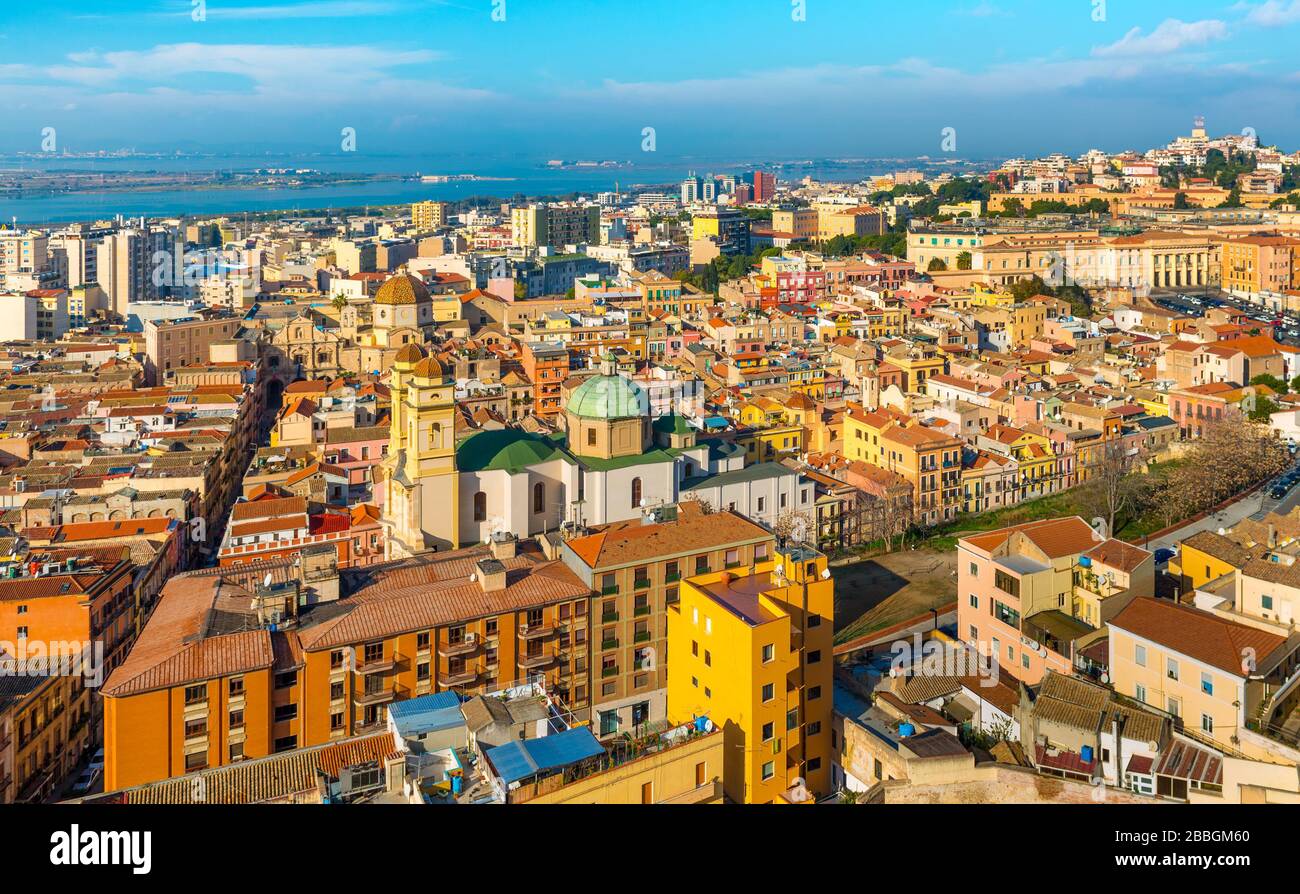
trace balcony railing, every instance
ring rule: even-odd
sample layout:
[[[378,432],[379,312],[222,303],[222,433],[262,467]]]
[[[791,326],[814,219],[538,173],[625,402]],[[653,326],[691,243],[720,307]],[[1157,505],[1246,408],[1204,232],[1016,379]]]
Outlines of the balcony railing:
[[[637,617],[646,616],[652,613],[652,606],[648,603],[634,606],[634,616]]]
[[[618,594],[619,590],[618,586],[615,584],[602,587],[601,591],[602,595],[609,596]]]
[[[533,625],[526,624],[520,627],[518,632],[520,638],[527,640],[543,638],[555,633],[555,625],[541,623]]]
[[[620,672],[618,667],[607,667],[602,669],[601,674],[602,678],[609,678],[617,676]]]
[[[478,672],[473,668],[468,667],[456,673],[447,672],[438,674],[439,686],[446,687],[465,686],[473,683],[478,677]]]
[[[619,614],[616,610],[612,612],[606,612],[601,615],[601,623],[612,623],[619,620]]]
[[[356,673],[363,675],[375,673],[388,672],[394,670],[397,665],[397,655],[369,661],[363,660],[361,664],[356,668]]]
[[[395,698],[396,693],[394,689],[386,687],[375,691],[363,692],[359,692],[354,695],[354,699],[355,703],[362,706],[380,703]]]
[[[650,631],[642,631],[634,633],[634,643],[642,643],[650,641],[652,635]]]
[[[602,650],[607,650],[617,648],[619,644],[618,638],[606,638],[601,641],[601,646]]]
[[[534,669],[544,667],[552,663],[556,657],[553,653],[544,652],[539,654],[529,655],[523,655],[518,659],[518,663],[521,668]]]
[[[460,642],[449,642],[439,647],[442,654],[449,656],[455,656],[467,654],[475,650],[478,645],[478,638],[476,633],[468,633]]]

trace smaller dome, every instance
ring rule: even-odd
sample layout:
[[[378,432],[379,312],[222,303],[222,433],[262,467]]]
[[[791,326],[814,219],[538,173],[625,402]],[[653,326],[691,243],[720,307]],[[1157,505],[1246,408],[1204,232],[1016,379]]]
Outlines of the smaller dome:
[[[394,359],[394,363],[408,366],[417,364],[426,357],[425,352],[416,344],[412,342],[402,347],[397,353]]]
[[[417,363],[412,370],[412,375],[419,378],[442,381],[445,377],[445,373],[444,369],[437,359],[431,356],[426,356]]]
[[[418,278],[408,273],[403,272],[391,277],[382,284],[375,295],[374,303],[378,305],[410,305],[418,303],[431,301],[431,296],[426,285]]]

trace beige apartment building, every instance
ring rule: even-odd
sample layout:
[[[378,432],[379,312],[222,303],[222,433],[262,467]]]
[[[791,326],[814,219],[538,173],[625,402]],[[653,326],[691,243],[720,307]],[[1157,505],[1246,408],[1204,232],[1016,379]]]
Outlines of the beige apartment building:
[[[608,526],[596,533],[564,542],[561,559],[593,592],[591,658],[593,732],[603,738],[667,719],[668,607],[679,602],[681,579],[772,560],[775,549],[774,536],[764,528],[730,511],[705,515],[692,504],[684,504],[675,520],[643,525],[640,520]]]
[[[524,207],[513,208],[511,212],[512,242],[517,247],[529,248],[600,243],[600,222],[599,207],[594,205],[558,204],[535,204]]]
[[[145,322],[145,374],[148,382],[155,385],[169,383],[175,369],[209,363],[212,344],[231,340],[241,328],[241,318],[237,317],[219,318],[191,318],[171,320],[149,321]]]
[[[444,202],[432,201],[412,203],[411,210],[412,225],[419,230],[435,230],[447,225],[450,214],[450,205]]]

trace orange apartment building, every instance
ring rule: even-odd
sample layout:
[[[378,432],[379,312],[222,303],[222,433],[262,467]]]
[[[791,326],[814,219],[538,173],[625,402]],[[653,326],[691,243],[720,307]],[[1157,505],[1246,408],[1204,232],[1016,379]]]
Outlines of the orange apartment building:
[[[591,703],[587,646],[591,592],[557,557],[555,543],[505,540],[467,550],[426,555],[337,575],[327,558],[304,553],[301,563],[286,559],[195,572],[172,579],[129,657],[105,683],[105,787],[112,790],[380,730],[389,702],[445,690],[479,695],[525,679],[537,679],[582,717]]]
[[[562,384],[569,375],[570,362],[568,349],[561,343],[521,341],[520,359],[525,373],[533,385],[534,403],[534,413],[540,418],[555,418],[559,416],[563,403],[561,391]]]
[[[21,565],[10,565],[0,584],[0,662],[30,668],[49,657],[62,660],[69,672],[39,678],[25,673],[4,673],[6,691],[13,698],[10,724],[13,753],[8,792],[0,792],[0,800],[39,800],[54,793],[90,747],[101,740],[102,702],[93,687],[123,661],[135,632],[133,569],[128,550],[121,547],[88,547],[67,549],[33,548]]]

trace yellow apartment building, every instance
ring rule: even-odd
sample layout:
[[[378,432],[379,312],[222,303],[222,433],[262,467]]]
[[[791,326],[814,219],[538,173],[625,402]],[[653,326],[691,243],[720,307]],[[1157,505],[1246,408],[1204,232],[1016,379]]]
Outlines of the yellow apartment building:
[[[788,547],[777,552],[775,561],[692,577],[683,582],[680,600],[669,608],[669,717],[679,724],[705,717],[724,732],[725,758],[722,784],[728,800],[738,803],[797,803],[830,793],[834,589],[824,555],[805,547]]]

